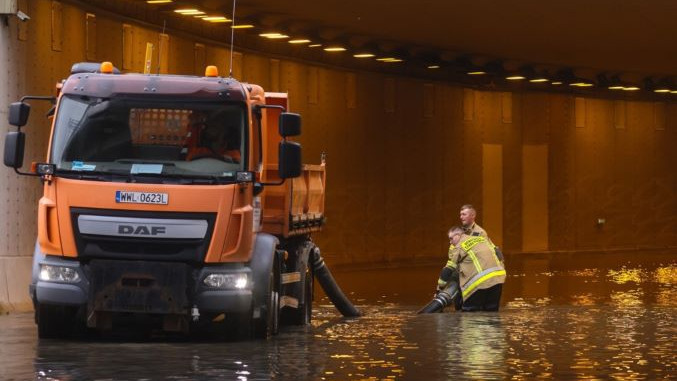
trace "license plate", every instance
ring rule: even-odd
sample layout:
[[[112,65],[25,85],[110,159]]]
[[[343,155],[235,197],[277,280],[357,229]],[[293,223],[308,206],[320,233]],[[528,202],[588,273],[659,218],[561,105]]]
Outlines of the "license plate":
[[[141,192],[136,192],[120,191],[116,191],[115,200],[118,203],[126,203],[149,204],[159,204],[166,205],[168,202],[168,193]]]

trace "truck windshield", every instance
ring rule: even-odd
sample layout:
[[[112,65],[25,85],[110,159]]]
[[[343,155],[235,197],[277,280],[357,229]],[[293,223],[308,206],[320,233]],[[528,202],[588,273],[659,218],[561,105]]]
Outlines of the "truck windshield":
[[[244,170],[246,130],[246,115],[244,105],[207,102],[177,102],[127,98],[103,99],[64,96],[60,102],[55,123],[50,161],[56,165],[57,174],[78,176],[89,175],[124,175],[157,178],[208,178],[223,181],[235,180],[235,172]]]

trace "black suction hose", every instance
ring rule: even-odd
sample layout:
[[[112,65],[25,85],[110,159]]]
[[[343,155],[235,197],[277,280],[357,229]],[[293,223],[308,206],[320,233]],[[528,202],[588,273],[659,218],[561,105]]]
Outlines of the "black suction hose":
[[[340,289],[327,266],[326,266],[318,248],[314,247],[311,252],[312,258],[312,264],[315,276],[326,294],[334,305],[344,317],[358,317],[363,315],[358,309],[357,310]]]
[[[418,311],[418,314],[427,313],[433,313],[441,311],[446,307],[452,305],[459,292],[459,286],[457,282],[453,281],[452,280],[446,288],[438,292],[432,300],[428,304]]]

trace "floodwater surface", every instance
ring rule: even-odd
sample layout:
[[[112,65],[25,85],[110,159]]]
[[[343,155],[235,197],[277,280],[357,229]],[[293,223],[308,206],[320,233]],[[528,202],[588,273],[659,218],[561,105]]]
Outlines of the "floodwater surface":
[[[463,313],[451,312],[417,315],[416,311],[430,300],[441,265],[372,269],[333,269],[334,276],[344,291],[364,313],[363,318],[343,319],[319,292],[314,305],[312,325],[304,327],[283,327],[279,335],[267,341],[201,342],[174,339],[85,341],[37,340],[32,314],[12,314],[0,317],[0,379],[5,380],[437,380],[522,380],[545,379],[584,380],[677,380],[677,253],[673,250],[662,251],[508,256],[506,260],[509,275],[504,288],[501,311],[497,313]]]

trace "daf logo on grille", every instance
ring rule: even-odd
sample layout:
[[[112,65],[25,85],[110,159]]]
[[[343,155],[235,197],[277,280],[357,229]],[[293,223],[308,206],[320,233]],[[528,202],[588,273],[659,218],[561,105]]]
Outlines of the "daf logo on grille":
[[[177,239],[203,239],[207,234],[209,226],[207,220],[189,219],[151,218],[107,216],[91,215],[82,214],[78,216],[78,223],[79,233],[86,235],[97,236],[123,237],[127,239],[145,238],[146,239],[164,239],[168,238]]]
[[[132,235],[149,236],[153,236],[167,233],[166,232],[166,227],[162,226],[130,225],[124,225],[120,224],[118,227],[118,233],[122,235]]]

